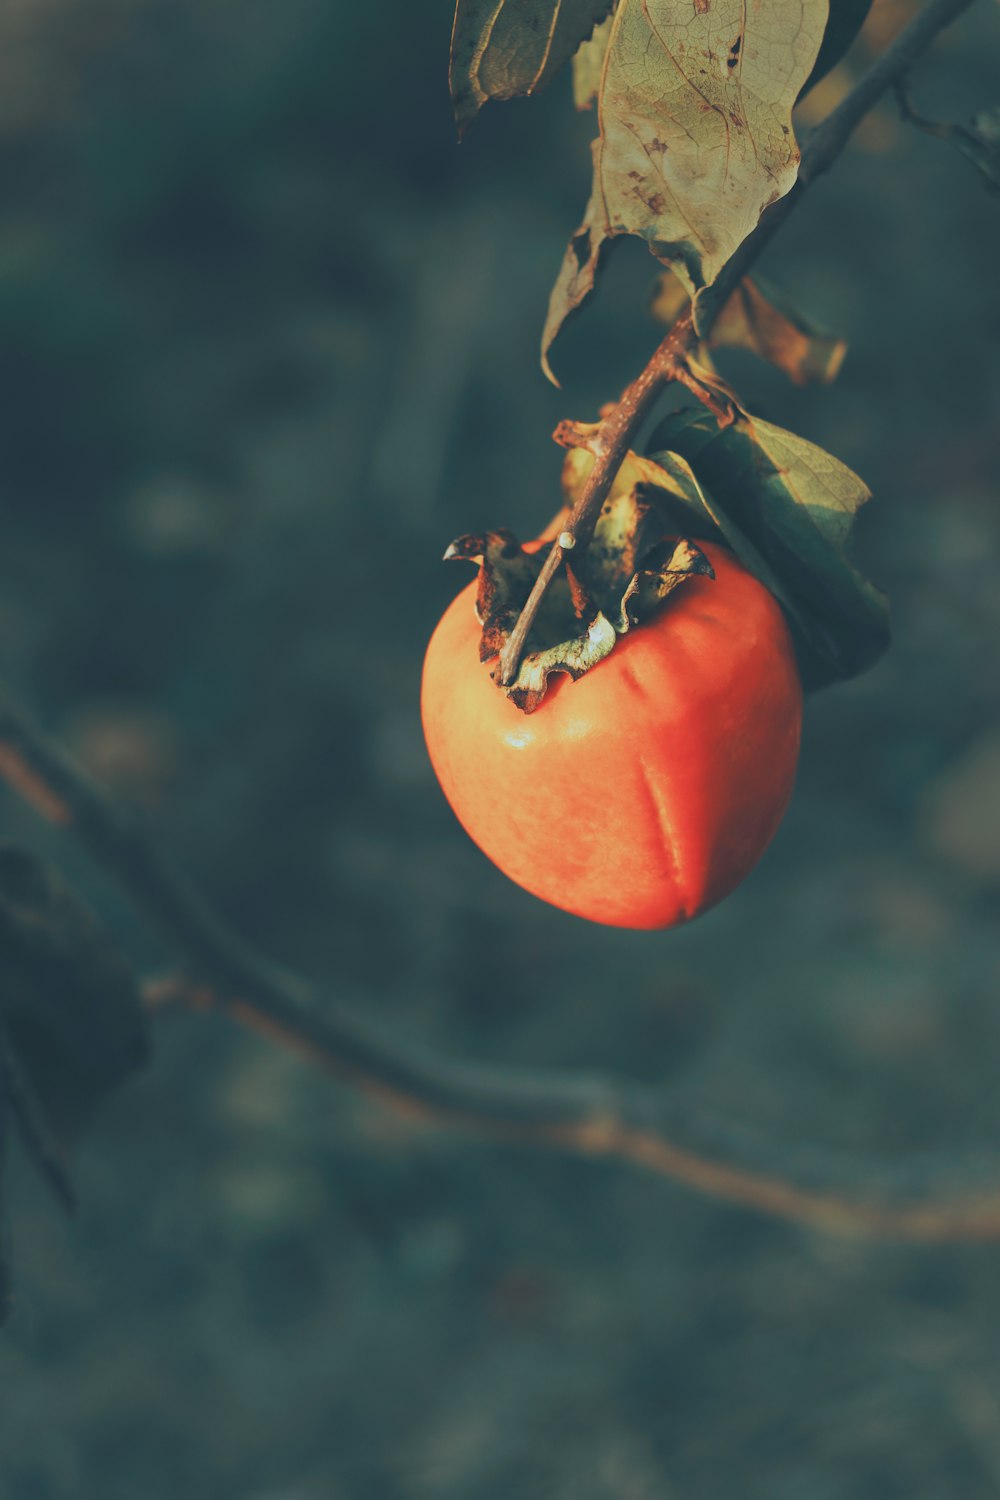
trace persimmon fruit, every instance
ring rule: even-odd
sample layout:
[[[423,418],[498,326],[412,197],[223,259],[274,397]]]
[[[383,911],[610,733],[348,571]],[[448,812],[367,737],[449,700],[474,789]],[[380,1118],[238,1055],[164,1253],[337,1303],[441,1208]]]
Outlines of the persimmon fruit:
[[[755,866],[778,827],[791,795],[800,741],[802,691],[789,629],[776,599],[723,546],[699,542],[716,576],[690,578],[646,624],[620,637],[611,654],[577,680],[553,674],[544,700],[530,716],[520,711],[490,677],[497,661],[480,663],[475,582],[462,591],[443,614],[426,651],[422,686],[422,719],[430,759],[445,796],[468,834],[502,872],[535,896],[596,923],[636,929],[663,929],[688,921],[726,896]]]

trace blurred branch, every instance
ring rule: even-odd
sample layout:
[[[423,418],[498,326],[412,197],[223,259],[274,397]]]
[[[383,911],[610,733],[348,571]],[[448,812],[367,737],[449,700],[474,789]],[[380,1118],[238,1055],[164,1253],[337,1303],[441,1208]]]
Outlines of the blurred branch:
[[[522,611],[499,656],[497,683],[507,687],[515,681],[527,639],[547,590],[569,549],[588,546],[600,511],[632,442],[662,391],[671,383],[682,383],[713,411],[722,426],[733,419],[733,410],[712,386],[700,380],[687,361],[707,335],[724,305],[795,208],[806,189],[837,160],[857,126],[883,93],[905,75],[937,35],[971,4],[973,0],[931,0],[879,56],[829,116],[811,132],[802,151],[798,177],[791,191],[776,202],[722,269],[715,282],[699,296],[695,314],[685,311],[658,346],[643,371],[626,389],[618,403],[608,409],[587,442],[595,460],[585,486],[558,539],[553,544]]]
[[[273,965],[230,929],[161,853],[138,822],[97,787],[67,753],[42,735],[20,711],[0,697],[0,773],[43,814],[75,834],[189,962],[193,977],[174,977],[147,984],[146,1002],[154,1012],[171,1007],[217,1012],[305,1056],[339,1079],[412,1120],[488,1135],[502,1141],[633,1163],[702,1193],[767,1214],[828,1230],[861,1231],[921,1241],[1000,1239],[1000,1168],[995,1161],[962,1165],[963,1189],[956,1180],[956,1162],[942,1158],[881,1166],[777,1141],[665,1098],[656,1090],[601,1075],[517,1071],[448,1060],[399,1042],[319,994],[306,981]]]
[[[1000,191],[1000,108],[985,110],[972,117],[968,124],[958,124],[932,120],[919,114],[913,106],[909,91],[908,79],[897,80],[895,87],[896,100],[903,120],[923,132],[953,145],[973,164],[982,175],[988,188],[995,192]]]

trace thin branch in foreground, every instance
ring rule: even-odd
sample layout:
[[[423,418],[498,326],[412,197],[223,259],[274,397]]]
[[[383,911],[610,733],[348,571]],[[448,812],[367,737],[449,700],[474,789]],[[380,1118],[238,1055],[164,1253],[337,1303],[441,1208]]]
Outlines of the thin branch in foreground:
[[[733,416],[692,373],[687,362],[699,342],[707,337],[722,308],[800,201],[806,189],[837,160],[857,126],[883,93],[906,73],[939,33],[971,5],[973,0],[931,0],[896,37],[825,120],[811,132],[802,151],[798,177],[790,192],[772,206],[722,269],[714,284],[701,295],[695,322],[690,311],[682,315],[656,349],[642,372],[627,388],[617,404],[607,410],[589,443],[596,460],[563,532],[571,546],[587,547],[599,514],[627,452],[660,394],[670,383],[682,382],[713,410],[722,425]],[[505,688],[515,681],[526,642],[544,597],[561,564],[566,547],[561,538],[554,543],[517,621],[499,657],[498,684]]]
[[[310,1057],[332,1074],[411,1118],[489,1134],[508,1141],[629,1162],[707,1194],[768,1214],[827,1229],[864,1231],[921,1241],[1000,1239],[1000,1163],[964,1164],[965,1187],[959,1190],[954,1162],[938,1159],[879,1167],[772,1142],[744,1128],[671,1103],[653,1090],[607,1077],[510,1071],[445,1060],[398,1042],[319,996],[306,981],[269,963],[219,919],[130,816],[98,789],[68,755],[41,735],[19,711],[0,698],[0,776],[42,816],[74,833],[185,957],[194,977],[149,987],[148,1002],[220,1010],[230,1018]],[[581,498],[549,558],[501,658],[502,682],[512,680],[538,605],[567,548],[588,543],[600,509],[633,438],[665,385],[682,380],[725,421],[726,411],[692,374],[686,360],[722,305],[813,181],[834,162],[865,112],[972,0],[930,0],[806,143],[796,188],[772,208],[728,263],[710,292],[696,332],[690,313],[681,318],[589,441],[596,460]],[[68,1200],[72,1191],[57,1157],[42,1150],[53,1186]],[[23,1095],[21,1113],[30,1135],[33,1117]]]
[[[153,1011],[180,1005],[196,1010],[215,1010],[316,1062],[335,1077],[410,1119],[489,1136],[507,1142],[630,1163],[702,1193],[772,1216],[831,1231],[856,1231],[916,1241],[1000,1241],[1000,1163],[923,1159],[881,1166],[774,1141],[743,1127],[672,1102],[658,1092],[625,1080],[586,1074],[518,1071],[448,1060],[400,1042],[319,995],[310,984],[261,957],[216,916],[131,817],[96,786],[66,753],[43,736],[19,710],[0,697],[0,767],[18,766],[11,785],[20,792],[43,785],[49,795],[31,799],[38,810],[60,809],[59,823],[73,832],[187,960],[192,975],[148,985],[147,1002]]]

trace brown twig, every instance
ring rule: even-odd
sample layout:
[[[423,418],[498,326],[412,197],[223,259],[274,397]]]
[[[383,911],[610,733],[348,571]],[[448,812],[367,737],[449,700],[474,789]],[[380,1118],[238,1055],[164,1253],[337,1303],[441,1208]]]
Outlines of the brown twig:
[[[389,1037],[258,954],[215,915],[132,817],[92,783],[66,752],[49,741],[12,705],[0,698],[0,743],[24,771],[10,782],[24,796],[27,786],[45,786],[50,797],[31,799],[38,812],[59,808],[57,823],[80,839],[188,962],[191,974],[150,982],[145,991],[150,1010],[213,1010],[311,1059],[328,1072],[407,1118],[485,1134],[500,1140],[631,1163],[700,1192],[767,1214],[829,1230],[859,1231],[920,1241],[1000,1240],[1000,1172],[995,1161],[965,1165],[960,1188],[952,1161],[932,1159],[884,1166],[792,1146],[680,1104],[629,1080],[593,1075],[518,1071],[449,1060]]]
[[[724,422],[733,418],[692,375],[686,359],[707,336],[722,307],[795,208],[807,187],[832,165],[867,112],[896,80],[904,76],[938,33],[971,4],[973,0],[930,0],[884,51],[825,120],[811,132],[803,148],[798,178],[791,191],[768,210],[754,232],[746,239],[722,269],[714,284],[698,297],[693,318],[690,310],[681,316],[653,354],[647,366],[602,419],[589,445],[596,459],[562,536],[553,545],[526,603],[499,657],[498,685],[506,687],[515,681],[528,637],[544,597],[562,562],[565,542],[582,549],[590,542],[598,515],[631,444],[660,394],[669,383],[679,381],[688,386]]]
[[[695,340],[691,314],[687,311],[667,334],[642,372],[605,416],[587,442],[595,462],[563,531],[553,544],[522,611],[499,656],[499,684],[509,686],[516,677],[525,644],[543,598],[561,564],[565,551],[588,546],[602,507],[633,438],[662,390],[673,380],[679,379],[682,365]]]

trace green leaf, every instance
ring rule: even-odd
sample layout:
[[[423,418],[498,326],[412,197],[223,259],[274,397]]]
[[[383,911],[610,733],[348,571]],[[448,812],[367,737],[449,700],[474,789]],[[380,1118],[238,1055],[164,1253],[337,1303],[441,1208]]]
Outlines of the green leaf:
[[[675,270],[692,297],[712,282],[727,260],[757,224],[764,209],[789,191],[796,178],[799,156],[791,121],[791,109],[817,57],[827,16],[827,0],[717,0],[621,0],[614,15],[600,83],[600,137],[594,144],[594,186],[584,220],[571,242],[550,300],[542,344],[543,366],[551,377],[547,353],[564,322],[591,295],[606,247],[626,232],[643,238],[657,257]]]
[[[571,553],[548,589],[528,640],[529,649],[522,659],[516,679],[505,691],[518,708],[530,714],[542,703],[552,673],[565,673],[575,680],[607,658],[619,636],[640,625],[658,611],[685,580],[696,575],[714,577],[710,563],[700,549],[684,537],[668,536],[663,516],[641,492],[641,486],[660,472],[649,462],[630,454],[623,471],[604,505],[579,574],[570,567]],[[508,531],[459,538],[446,552],[445,559],[480,560],[476,610],[482,627],[479,659],[486,661],[497,655],[508,638],[544,562],[546,549],[525,552]],[[573,492],[589,467],[573,452],[567,457],[563,483]]]
[[[529,95],[542,87],[591,35],[596,24],[608,14],[614,0],[457,0],[452,37],[449,80],[459,130],[464,130],[487,100]]]
[[[714,321],[707,342],[710,347],[743,347],[779,368],[797,385],[831,382],[839,372],[847,348],[845,340],[828,333],[809,321],[783,296],[760,279],[747,277],[725,303]],[[677,276],[665,271],[658,279],[657,290],[650,308],[655,318],[668,325],[672,324],[688,304],[688,296]]]
[[[706,495],[687,461],[674,452],[659,453],[655,460],[629,451],[615,481],[620,493],[633,486],[640,497],[648,502],[665,527],[673,533],[723,543],[741,559],[746,567],[777,596],[792,616],[796,613],[794,603],[784,592],[780,581],[735,522]],[[592,456],[584,448],[569,451],[565,460],[563,481],[569,504],[578,497],[593,462]]]
[[[871,666],[889,643],[888,610],[886,598],[856,570],[849,553],[856,513],[871,496],[861,479],[834,457],[805,440],[761,420],[741,413],[730,427],[721,430],[707,412],[687,408],[668,417],[653,434],[654,460],[669,472],[673,492],[684,489],[676,458],[683,460],[693,482],[682,503],[712,518],[718,534],[744,563],[785,604],[797,643],[805,686],[813,689],[853,676]]]

